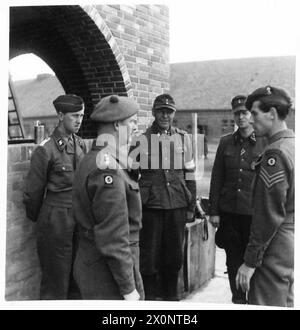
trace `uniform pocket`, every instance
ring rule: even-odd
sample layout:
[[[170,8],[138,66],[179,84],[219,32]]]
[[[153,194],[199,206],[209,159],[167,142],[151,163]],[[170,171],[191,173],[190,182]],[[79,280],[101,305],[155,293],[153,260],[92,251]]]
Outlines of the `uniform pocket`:
[[[73,171],[73,166],[69,164],[58,164],[60,165],[55,165],[54,167],[54,171],[57,172],[68,172]]]

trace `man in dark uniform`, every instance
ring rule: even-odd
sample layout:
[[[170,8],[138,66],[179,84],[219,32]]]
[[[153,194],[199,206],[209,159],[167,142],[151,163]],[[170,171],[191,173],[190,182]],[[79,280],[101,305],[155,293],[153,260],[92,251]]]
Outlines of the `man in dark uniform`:
[[[86,150],[83,140],[75,134],[80,128],[84,113],[84,104],[82,98],[71,94],[66,94],[58,97],[53,103],[58,115],[59,123],[50,137],[42,142],[34,151],[32,155],[30,169],[26,181],[24,196],[27,217],[37,223],[37,248],[42,274],[40,292],[40,299],[58,299],[77,298],[69,295],[75,294],[72,285],[72,266],[74,251],[74,221],[72,215],[72,192],[74,172]]]
[[[141,177],[140,182],[143,211],[141,238],[141,271],[147,300],[154,300],[159,294],[157,290],[159,277],[161,284],[163,300],[178,300],[177,290],[178,274],[183,262],[183,245],[185,222],[193,220],[196,196],[196,185],[194,176],[195,164],[193,157],[191,142],[186,132],[171,126],[176,109],[174,99],[169,94],[162,94],[155,98],[152,112],[155,119],[151,127],[142,135],[146,140],[146,147],[140,146],[140,165]]]
[[[238,128],[234,133],[223,136],[220,141],[217,151],[211,176],[209,212],[211,225],[218,227],[215,239],[218,246],[225,249],[226,255],[226,262],[233,303],[246,304],[246,294],[241,290],[237,290],[235,284],[236,273],[238,269],[243,262],[243,255],[248,242],[251,222],[252,211],[250,203],[252,190],[251,185],[253,178],[255,174],[254,167],[255,162],[263,151],[264,143],[261,138],[257,138],[254,132],[251,122],[251,113],[245,107],[246,96],[238,95],[233,98],[231,102],[235,122]]]
[[[98,137],[93,143],[91,151],[85,156],[76,172],[73,199],[75,220],[78,224],[79,230],[79,246],[74,265],[74,277],[79,287],[83,299],[128,300],[138,300],[144,298],[142,279],[139,270],[139,233],[141,226],[141,201],[139,188],[136,175],[130,168],[127,160],[128,148],[132,134],[136,129],[138,105],[135,101],[127,97],[112,95],[103,98],[96,106],[91,116],[91,120],[98,122]]]
[[[258,165],[254,191],[253,205],[254,211],[249,242],[244,257],[244,263],[239,269],[236,279],[236,286],[248,292],[249,304],[289,307],[293,306],[294,258],[294,192],[295,184],[294,161],[295,137],[293,131],[288,129],[285,120],[292,105],[290,97],[283,89],[268,86],[257,89],[247,97],[246,106],[251,111],[254,122],[254,128],[257,134],[268,138],[268,144]]]

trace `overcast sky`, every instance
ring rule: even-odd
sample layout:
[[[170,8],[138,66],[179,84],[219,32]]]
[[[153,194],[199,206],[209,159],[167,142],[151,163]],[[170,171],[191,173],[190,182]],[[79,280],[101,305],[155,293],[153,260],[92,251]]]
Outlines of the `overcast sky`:
[[[163,3],[169,6],[170,38],[170,63],[218,59],[248,57],[269,56],[295,55],[299,46],[299,12],[296,0],[178,0],[171,1],[158,1],[154,3]],[[35,77],[38,72],[53,72],[45,66],[36,62],[33,58],[27,56],[26,63],[22,60],[15,59],[11,70],[14,79],[26,79],[30,77]],[[32,4],[47,4],[47,1],[34,2]],[[114,1],[114,3],[124,3],[124,1]],[[128,1],[128,3],[139,3],[136,1]],[[140,1],[140,3],[149,3],[149,1]]]

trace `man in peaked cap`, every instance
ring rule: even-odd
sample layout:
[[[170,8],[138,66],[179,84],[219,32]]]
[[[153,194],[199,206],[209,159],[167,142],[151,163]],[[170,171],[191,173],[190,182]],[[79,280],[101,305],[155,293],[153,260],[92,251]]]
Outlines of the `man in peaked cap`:
[[[293,306],[294,258],[294,190],[295,186],[294,177],[294,163],[295,137],[293,131],[288,129],[285,120],[292,106],[291,100],[287,92],[280,88],[267,86],[256,90],[247,97],[246,106],[251,111],[257,135],[265,136],[268,140],[268,144],[264,151],[259,165],[256,169],[256,176],[254,184],[253,209],[253,217],[249,241],[244,256],[244,264],[239,268],[236,278],[236,285],[248,293],[249,304],[289,307]]]
[[[186,222],[193,221],[196,197],[196,186],[195,179],[188,180],[187,175],[194,177],[195,165],[193,157],[191,141],[186,132],[172,126],[173,119],[176,109],[174,99],[168,94],[163,94],[156,97],[153,104],[152,112],[155,119],[153,123],[142,136],[147,140],[147,147],[140,146],[140,169],[141,177],[140,182],[143,211],[141,238],[141,271],[147,300],[154,300],[161,297],[165,300],[179,300],[177,289],[178,274],[183,262],[183,241]],[[152,160],[153,156],[157,161],[157,166],[153,166]],[[146,160],[147,166],[143,167],[142,160]],[[178,167],[176,167],[176,159],[179,159]],[[156,138],[158,143],[151,144]],[[157,289],[161,286],[161,292]]]
[[[75,224],[72,215],[72,192],[74,172],[86,150],[83,140],[75,134],[80,128],[84,113],[84,104],[82,98],[76,95],[68,94],[57,97],[53,103],[57,113],[59,122],[52,135],[41,143],[34,151],[32,155],[30,167],[25,186],[24,199],[27,217],[37,223],[37,249],[41,267],[42,276],[40,290],[40,299],[73,299],[78,298],[78,292],[71,277],[74,252],[75,241],[74,228]]]
[[[246,295],[241,289],[237,289],[235,283],[236,274],[238,269],[243,262],[243,257],[248,241],[252,216],[251,198],[252,190],[251,186],[252,180],[255,174],[254,165],[262,151],[266,142],[259,138],[255,135],[251,121],[251,113],[245,106],[246,96],[242,95],[237,95],[232,99],[231,103],[234,119],[238,129],[234,132],[221,137],[219,145],[216,154],[211,176],[209,203],[209,209],[210,221],[214,227],[218,227],[215,238],[218,247],[225,249],[226,255],[226,262],[230,286],[232,294],[232,302],[236,304],[246,304]]]
[[[136,129],[138,105],[134,100],[123,96],[112,95],[103,98],[96,106],[91,116],[92,120],[98,122],[97,138],[93,143],[91,151],[84,157],[76,173],[73,199],[75,219],[79,227],[79,246],[74,266],[74,276],[78,284],[83,299],[124,300],[138,300],[144,298],[143,284],[139,269],[139,233],[141,226],[141,203],[139,187],[137,179],[128,166],[127,158],[128,147],[132,134]]]

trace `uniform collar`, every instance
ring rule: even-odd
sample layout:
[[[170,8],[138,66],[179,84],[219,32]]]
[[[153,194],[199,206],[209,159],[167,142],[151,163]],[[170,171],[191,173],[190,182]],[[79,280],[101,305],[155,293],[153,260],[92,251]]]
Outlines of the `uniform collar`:
[[[251,144],[255,145],[257,140],[256,139],[256,135],[254,131],[247,137],[242,137],[241,133],[240,135],[240,130],[238,129],[232,134],[234,139],[234,143],[236,144],[238,142],[242,143],[244,141],[248,140]]]
[[[60,151],[61,151],[65,148],[67,144],[67,139],[70,137],[60,131],[59,127],[56,127],[53,132],[52,135],[53,138],[56,143],[57,146]]]
[[[295,136],[294,132],[290,129],[285,129],[278,132],[269,138],[269,144],[270,144],[282,138],[294,138]]]

